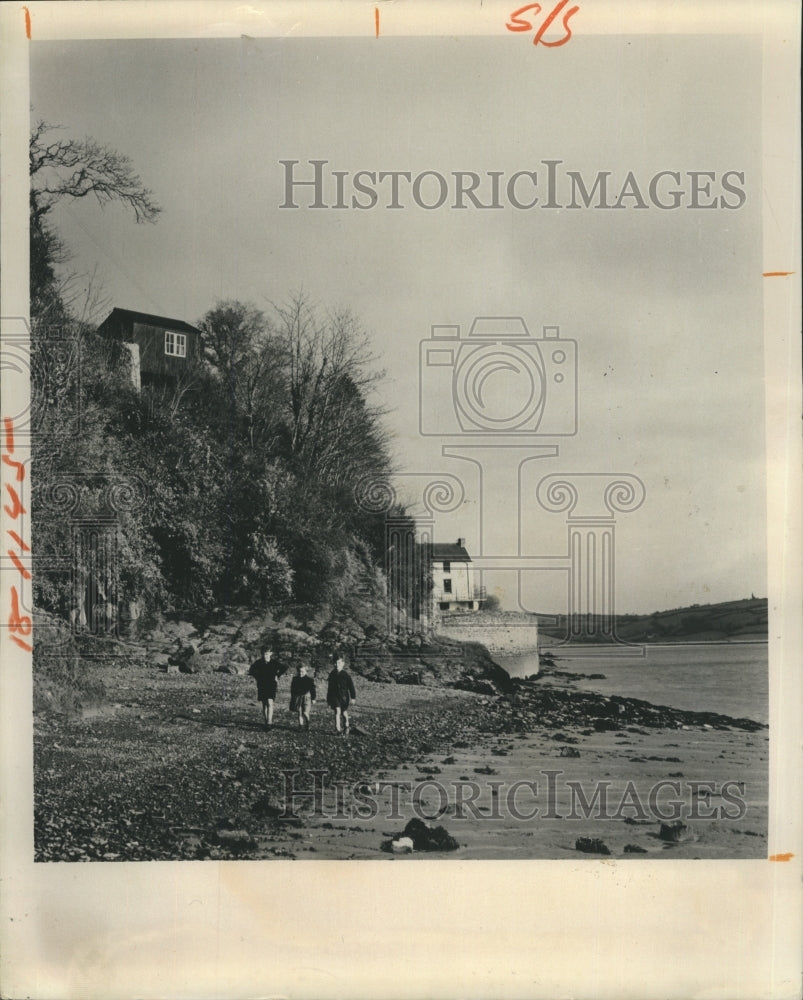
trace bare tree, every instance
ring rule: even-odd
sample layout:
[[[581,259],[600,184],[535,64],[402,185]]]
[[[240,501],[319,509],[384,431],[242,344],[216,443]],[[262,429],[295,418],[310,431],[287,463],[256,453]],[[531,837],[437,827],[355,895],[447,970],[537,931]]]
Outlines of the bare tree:
[[[386,454],[387,437],[380,421],[386,411],[373,400],[374,391],[385,374],[373,368],[375,360],[368,335],[350,311],[343,310],[320,317],[303,294],[296,294],[286,306],[274,306],[278,318],[277,333],[284,359],[287,433],[289,451],[307,469],[336,482],[346,479],[364,465],[374,469],[378,459]]]
[[[29,143],[30,195],[30,288],[32,317],[41,324],[60,325],[69,320],[73,309],[74,279],[59,277],[56,269],[70,258],[68,249],[49,221],[48,215],[59,201],[93,196],[101,206],[117,200],[131,209],[137,222],[153,222],[161,209],[135,172],[127,157],[92,140],[50,139],[57,127],[40,120],[33,129]]]
[[[161,211],[150,190],[146,188],[134,170],[130,158],[88,137],[82,140],[66,139],[48,140],[48,135],[58,128],[40,119],[33,129],[29,144],[29,155],[31,182],[31,219],[37,223],[63,198],[79,199],[92,195],[102,207],[113,201],[121,202],[132,210],[137,222],[153,222]]]

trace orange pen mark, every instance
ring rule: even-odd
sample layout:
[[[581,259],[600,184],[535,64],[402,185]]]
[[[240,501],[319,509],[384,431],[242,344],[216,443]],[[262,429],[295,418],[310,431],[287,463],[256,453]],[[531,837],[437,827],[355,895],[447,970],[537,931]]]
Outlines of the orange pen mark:
[[[791,860],[795,855],[791,852],[787,852],[785,853],[779,853],[769,856],[768,860],[775,862],[787,862]]]
[[[32,628],[32,622],[30,616],[20,615],[19,598],[16,587],[11,586],[11,613],[8,620],[8,624],[9,628],[12,633],[19,633],[24,636],[30,635]]]
[[[5,487],[8,492],[12,502],[12,506],[3,505],[3,509],[10,518],[16,520],[22,514],[28,513],[25,510],[17,493],[10,484],[6,483]]]
[[[16,532],[9,530],[8,533],[15,542],[17,544],[18,544],[23,551],[30,551],[30,547],[24,542]]]
[[[5,440],[5,447],[10,452],[14,452],[13,422],[11,418],[4,418]]]
[[[766,277],[783,276],[789,276],[794,274],[796,272],[790,271],[771,271],[769,272],[763,272],[762,276]]]
[[[377,7],[374,12],[375,16],[375,37],[379,38],[380,30],[380,17],[379,8]]]
[[[10,637],[15,643],[23,649],[28,652],[32,652],[32,646],[17,636],[12,634]]]
[[[579,7],[576,6],[569,9],[564,16],[563,23],[566,33],[562,39],[554,42],[547,42],[542,39],[544,35],[558,15],[568,2],[568,0],[561,0],[545,20],[542,25],[535,34],[533,40],[533,44],[542,44],[547,47],[559,47],[565,44],[571,39],[572,35],[571,30],[568,25],[568,21],[573,15],[579,11]]]
[[[24,579],[31,579],[31,573],[24,566],[17,555],[12,550],[8,550],[8,554],[14,564]]]
[[[517,32],[529,31],[533,29],[533,25],[530,21],[523,18],[522,15],[532,10],[535,14],[540,14],[542,9],[540,3],[530,3],[514,11],[510,16],[510,21],[505,24],[508,31]]]
[[[27,6],[22,6],[25,13],[25,26],[26,36],[28,40],[31,40],[31,19],[29,10]]]
[[[23,463],[14,461],[8,454],[2,454],[2,462],[10,467],[15,468],[16,481],[21,482],[24,478],[24,467]]]

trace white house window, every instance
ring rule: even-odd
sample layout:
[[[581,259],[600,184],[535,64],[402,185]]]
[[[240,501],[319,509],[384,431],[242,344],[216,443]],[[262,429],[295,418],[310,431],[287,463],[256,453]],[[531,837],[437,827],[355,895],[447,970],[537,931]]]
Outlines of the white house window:
[[[450,561],[448,560],[444,560],[443,566],[443,570],[445,573],[449,573],[451,569]]]
[[[443,584],[443,589],[445,594],[452,594],[452,579],[444,579]]]
[[[186,357],[186,335],[170,331],[165,331],[165,354],[180,357]]]

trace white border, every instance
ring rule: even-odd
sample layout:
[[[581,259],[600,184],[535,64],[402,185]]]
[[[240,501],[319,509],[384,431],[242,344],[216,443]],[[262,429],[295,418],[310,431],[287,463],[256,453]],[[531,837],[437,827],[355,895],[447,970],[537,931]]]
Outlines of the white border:
[[[799,996],[801,963],[801,789],[800,459],[800,275],[799,10],[795,2],[605,3],[579,0],[585,33],[758,33],[764,38],[764,271],[795,271],[791,278],[765,278],[770,633],[771,781],[769,853],[794,852],[792,862],[621,862],[614,861],[419,863],[414,866],[367,862],[168,863],[105,865],[32,865],[31,665],[3,640],[0,698],[2,717],[2,956],[0,994],[11,997],[436,997],[440,996],[789,998]],[[517,4],[483,3],[156,3],[137,1],[126,3],[29,3],[34,38],[193,37],[374,34],[374,7],[379,7],[381,34],[505,34],[504,22]],[[28,82],[24,11],[14,3],[0,9],[2,77],[1,160],[2,262],[1,315],[24,315],[27,310],[27,180]],[[28,388],[3,378],[3,409]]]

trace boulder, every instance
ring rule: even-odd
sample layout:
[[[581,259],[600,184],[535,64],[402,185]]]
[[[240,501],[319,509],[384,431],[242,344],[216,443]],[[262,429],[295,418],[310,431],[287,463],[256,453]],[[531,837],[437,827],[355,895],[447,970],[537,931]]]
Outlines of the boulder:
[[[188,643],[182,646],[168,658],[168,665],[177,666],[179,671],[183,673],[193,674],[201,672],[205,667],[204,662],[197,649],[192,643]]]
[[[180,665],[184,661],[198,655],[198,648],[192,643],[188,643],[184,644],[179,641],[174,650],[168,657],[168,663]]]
[[[247,830],[218,830],[217,837],[220,846],[224,847],[233,852],[239,853],[250,851],[256,848],[257,844],[255,839]]]
[[[158,627],[156,631],[168,641],[178,640],[181,642],[185,642],[189,639],[198,635],[198,631],[192,623],[178,620],[180,621],[166,621],[161,623]]]
[[[217,668],[217,672],[232,675],[246,675],[249,670],[249,664],[246,662],[231,660],[227,660],[222,665]]]
[[[409,838],[412,842],[415,851],[453,851],[459,849],[459,843],[448,832],[443,826],[431,827],[415,817],[409,821],[404,829],[402,837]]]
[[[495,696],[499,693],[494,685],[491,681],[476,679],[470,674],[454,683],[456,689],[463,690],[487,696]]]
[[[291,662],[297,658],[307,662],[318,644],[318,640],[308,633],[300,630],[283,627],[284,628],[273,629],[263,634],[257,646],[267,643],[280,655]]]
[[[421,675],[419,671],[407,669],[408,670],[398,670],[394,672],[394,677],[397,683],[407,685],[412,685],[416,686],[421,684]]]
[[[224,651],[227,650],[230,644],[227,640],[219,636],[210,636],[206,635],[198,646],[198,651],[201,655],[210,656],[219,659],[224,655]]]
[[[597,838],[580,837],[575,841],[575,850],[585,853],[592,853],[606,855],[610,855],[611,851],[603,841]]]
[[[340,646],[349,647],[355,647],[365,640],[366,635],[362,627],[352,619],[346,619],[342,621],[331,620],[322,626],[318,633],[320,641],[329,648]]]
[[[593,721],[593,727],[597,732],[612,731],[616,731],[622,728],[618,723],[606,718],[598,718]]]
[[[692,829],[680,819],[667,823],[661,823],[659,834],[659,838],[664,841],[670,843],[684,843],[694,840],[694,835]]]

